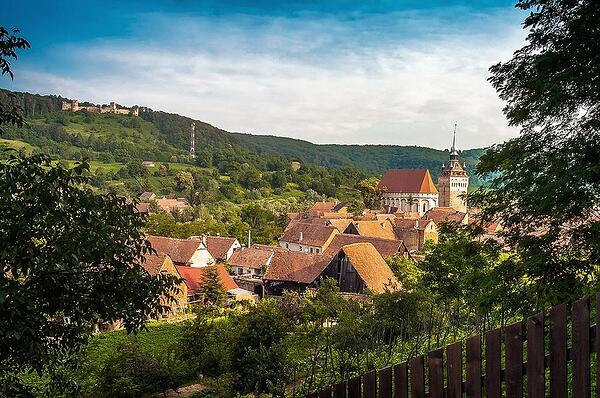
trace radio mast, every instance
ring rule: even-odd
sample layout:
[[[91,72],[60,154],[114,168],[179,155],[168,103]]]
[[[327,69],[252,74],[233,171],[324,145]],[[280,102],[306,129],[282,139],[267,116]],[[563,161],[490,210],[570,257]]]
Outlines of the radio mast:
[[[190,143],[190,154],[191,158],[195,158],[195,122],[192,122],[191,126]]]

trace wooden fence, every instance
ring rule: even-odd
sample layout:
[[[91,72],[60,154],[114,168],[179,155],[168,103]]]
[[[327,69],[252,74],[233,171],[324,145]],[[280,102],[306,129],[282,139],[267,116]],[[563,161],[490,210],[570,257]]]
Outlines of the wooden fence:
[[[326,388],[308,396],[312,398],[425,398],[483,397],[494,398],[504,397],[513,398],[526,397],[535,398],[549,396],[553,398],[573,397],[578,398],[587,398],[591,396],[591,362],[595,359],[595,396],[600,398],[600,338],[596,338],[596,327],[600,322],[600,292],[596,297],[596,325],[590,326],[590,307],[588,298],[577,300],[572,306],[572,314],[569,328],[567,305],[560,305],[552,308],[549,313],[549,320],[545,320],[545,313],[540,313],[524,321],[490,331],[447,346],[413,358],[408,361],[378,371],[374,370],[365,374]]]

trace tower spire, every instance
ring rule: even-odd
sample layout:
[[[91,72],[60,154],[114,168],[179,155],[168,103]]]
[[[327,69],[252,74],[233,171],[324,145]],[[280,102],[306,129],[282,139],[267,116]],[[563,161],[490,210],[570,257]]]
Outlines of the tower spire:
[[[455,123],[454,127],[453,136],[453,140],[452,144],[451,151],[450,155],[458,155],[458,153],[456,149],[456,130],[457,124]]]

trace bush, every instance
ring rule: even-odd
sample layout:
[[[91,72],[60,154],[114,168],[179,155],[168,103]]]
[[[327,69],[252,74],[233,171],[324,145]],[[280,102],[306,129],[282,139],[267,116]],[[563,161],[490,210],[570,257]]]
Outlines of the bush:
[[[161,392],[165,393],[169,389],[176,388],[180,379],[179,374],[181,366],[171,358],[161,361],[149,355],[141,350],[136,342],[127,342],[119,345],[115,353],[107,359],[99,375],[99,390],[105,397],[137,397],[147,393]]]

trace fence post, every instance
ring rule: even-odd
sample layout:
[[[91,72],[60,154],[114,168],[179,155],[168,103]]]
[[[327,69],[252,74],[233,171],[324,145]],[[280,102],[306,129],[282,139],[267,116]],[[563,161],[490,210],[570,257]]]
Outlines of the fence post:
[[[378,372],[379,390],[378,398],[392,398],[392,367],[388,367],[383,369]]]
[[[408,398],[408,366],[407,362],[403,362],[394,366],[394,398]]]
[[[410,375],[412,398],[425,398],[425,388],[424,365],[424,360],[422,355],[418,355],[409,361]]]
[[[506,398],[522,398],[523,394],[523,327],[522,322],[518,322],[505,327],[505,354],[506,368],[505,372],[506,394]]]
[[[352,378],[348,381],[348,398],[361,398],[361,376],[357,376]]]
[[[448,385],[447,394],[448,398],[462,398],[462,342],[459,341],[446,347],[447,359],[447,373]]]
[[[348,382],[344,381],[335,385],[333,391],[333,397],[336,398],[347,398],[347,383]]]
[[[439,348],[428,353],[427,361],[429,372],[429,398],[444,398],[444,384],[443,361],[443,349]]]
[[[573,311],[572,315],[573,329],[572,347],[573,359],[573,397],[590,398],[590,333],[589,310],[589,302],[586,297],[577,301],[573,305]]]
[[[567,316],[566,305],[562,304],[551,309],[550,338],[550,398],[562,398],[567,396]]]
[[[498,328],[488,332],[485,335],[485,348],[486,356],[485,360],[486,376],[486,384],[487,398],[501,398],[502,394],[501,383],[501,329]]]
[[[481,340],[480,335],[476,335],[467,339],[466,355],[467,365],[466,393],[468,398],[481,398],[482,387],[481,350]]]
[[[544,313],[539,313],[529,318],[527,325],[527,376],[528,398],[545,398],[545,375],[544,360],[545,356],[544,341]]]
[[[375,369],[363,375],[363,398],[376,398],[377,384],[377,375]]]

